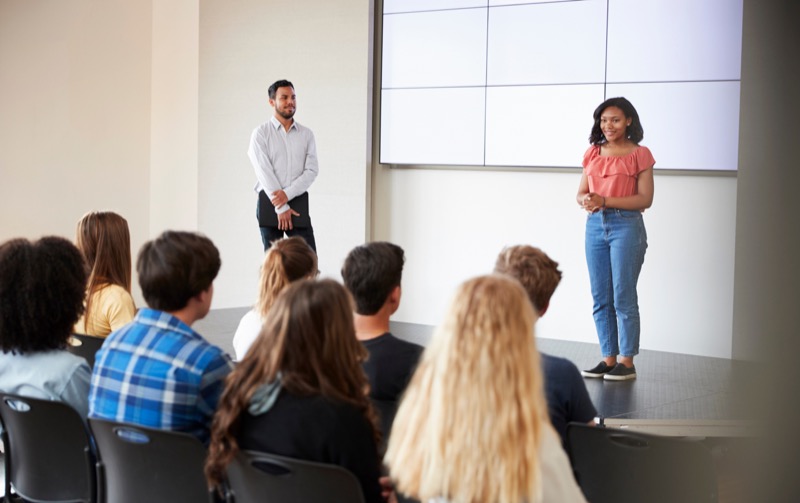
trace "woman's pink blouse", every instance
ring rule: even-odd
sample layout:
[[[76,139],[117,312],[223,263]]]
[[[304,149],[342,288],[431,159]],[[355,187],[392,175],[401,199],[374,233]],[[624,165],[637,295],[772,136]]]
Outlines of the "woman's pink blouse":
[[[599,146],[593,145],[585,152],[583,162],[584,172],[587,176],[590,191],[604,197],[625,197],[637,194],[637,181],[639,173],[653,167],[655,160],[647,147],[639,146],[627,155],[619,156],[601,156]]]

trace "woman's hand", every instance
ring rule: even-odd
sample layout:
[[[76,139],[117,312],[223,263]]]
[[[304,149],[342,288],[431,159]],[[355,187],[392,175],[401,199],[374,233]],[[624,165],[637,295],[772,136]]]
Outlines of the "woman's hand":
[[[600,210],[605,207],[605,197],[599,195],[595,193],[590,192],[583,197],[582,204],[583,208],[589,213],[594,213]]]

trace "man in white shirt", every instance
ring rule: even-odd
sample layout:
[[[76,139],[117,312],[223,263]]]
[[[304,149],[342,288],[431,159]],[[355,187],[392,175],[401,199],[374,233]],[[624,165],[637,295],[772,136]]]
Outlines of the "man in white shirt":
[[[286,235],[303,237],[316,253],[316,245],[308,211],[308,190],[318,174],[318,163],[314,136],[311,130],[293,120],[296,109],[296,94],[292,83],[286,80],[279,80],[271,85],[268,90],[269,102],[275,112],[269,121],[256,128],[251,135],[248,155],[254,168],[257,180],[255,191],[259,194],[257,213],[264,250],[268,249],[272,242]]]

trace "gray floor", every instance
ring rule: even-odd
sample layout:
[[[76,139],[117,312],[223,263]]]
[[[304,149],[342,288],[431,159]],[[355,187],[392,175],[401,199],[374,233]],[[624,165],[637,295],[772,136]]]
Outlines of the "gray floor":
[[[732,360],[664,352],[643,350],[636,360],[638,379],[625,382],[608,382],[596,379],[584,379],[588,391],[600,415],[607,424],[640,429],[669,434],[715,436],[738,436],[748,423],[747,410],[737,399],[739,390],[748,382],[748,364]],[[197,322],[194,328],[211,341],[232,354],[232,339],[239,321],[248,308],[214,309],[205,319]],[[594,344],[546,339],[538,339],[539,350],[572,360],[580,369],[594,366],[599,359],[599,346]],[[396,336],[425,346],[432,335],[434,327],[393,321],[392,330]]]

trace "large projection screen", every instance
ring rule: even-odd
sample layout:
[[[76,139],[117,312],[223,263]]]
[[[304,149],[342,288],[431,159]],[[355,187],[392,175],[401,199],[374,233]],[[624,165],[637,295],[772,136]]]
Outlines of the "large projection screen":
[[[380,137],[380,162],[385,164],[541,167],[578,167],[588,143],[594,108],[608,97],[625,96],[637,107],[646,133],[642,144],[649,146],[658,159],[656,169],[716,171],[737,170],[743,0],[504,0],[384,0],[382,19]]]

